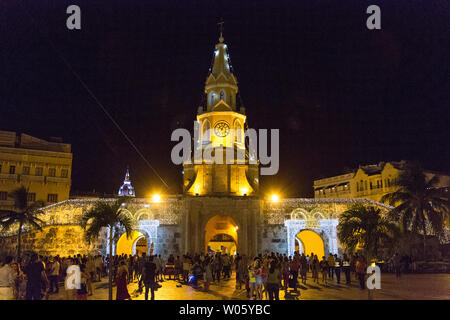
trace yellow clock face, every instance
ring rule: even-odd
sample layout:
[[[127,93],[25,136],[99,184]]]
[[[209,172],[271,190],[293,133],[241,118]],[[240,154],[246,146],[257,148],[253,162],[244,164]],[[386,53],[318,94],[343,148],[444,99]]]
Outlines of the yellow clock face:
[[[216,123],[214,127],[214,131],[215,135],[219,137],[223,137],[227,136],[230,130],[230,128],[227,122],[223,121],[220,121]]]

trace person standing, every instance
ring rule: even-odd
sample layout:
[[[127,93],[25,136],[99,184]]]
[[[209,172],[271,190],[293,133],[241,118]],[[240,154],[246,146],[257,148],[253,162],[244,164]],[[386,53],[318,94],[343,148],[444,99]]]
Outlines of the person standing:
[[[320,262],[320,267],[322,274],[322,279],[324,284],[326,285],[327,283],[327,277],[329,274],[329,269],[328,262],[325,258],[325,256],[323,256],[321,261]],[[334,262],[334,259],[333,260]]]
[[[291,261],[290,264],[290,274],[292,275],[292,279],[294,287],[294,291],[297,291],[297,282],[298,276],[299,264],[296,256],[294,256]]]
[[[129,276],[129,273],[125,260],[121,260],[120,263],[120,267],[118,268],[116,280],[117,291],[116,292],[116,300],[124,300],[128,299],[131,300],[127,287],[128,281],[127,277]]]
[[[301,279],[303,284],[306,284],[307,276],[308,263],[304,253],[303,253],[300,258],[300,271]]]
[[[253,264],[250,264],[250,265],[248,268],[249,287],[247,296],[252,300],[253,300],[253,297],[257,298],[256,283],[255,268]]]
[[[360,256],[356,262],[356,272],[360,285],[360,287],[363,291],[365,288],[365,281],[366,267],[367,269],[365,260],[363,256]]]
[[[11,265],[13,259],[11,256],[7,256],[4,261],[3,265],[0,269],[0,300],[14,300],[14,288],[17,274],[14,270]]]
[[[336,276],[338,285],[339,283],[340,285],[340,279],[342,264],[342,259],[340,259],[335,253],[334,258],[335,262],[334,269]]]
[[[351,282],[350,269],[350,260],[346,254],[344,252],[342,264],[342,269],[345,275],[346,279],[346,283],[348,286]]]
[[[80,267],[80,287],[81,288],[77,289],[77,300],[87,300],[87,293],[88,295],[87,287],[88,279],[90,275],[87,273],[86,266],[83,264],[81,264]]]
[[[155,300],[155,296],[154,292],[156,288],[157,283],[156,274],[156,265],[153,261],[153,256],[150,256],[148,260],[145,263],[142,270],[142,277],[145,288],[145,300],[148,300],[148,294],[150,290],[151,292],[151,300]]]
[[[317,255],[313,255],[311,259],[311,268],[313,277],[313,281],[319,283],[319,275],[320,263],[318,259]]]
[[[25,273],[28,279],[27,284],[26,300],[41,300],[42,296],[41,297],[42,282],[46,283],[48,286],[48,280],[47,276],[45,272],[45,268],[42,262],[38,260],[38,254],[33,254],[30,262],[25,269]]]
[[[334,276],[335,264],[335,257],[330,253],[326,261],[327,261],[328,269],[328,277],[332,280]]]
[[[50,289],[49,293],[58,293],[59,291],[58,280],[60,272],[60,264],[57,259],[56,256],[55,258],[51,258],[50,261],[51,262],[49,275]]]
[[[205,284],[205,291],[209,291],[209,286],[213,279],[212,278],[212,273],[211,262],[209,257],[207,257],[204,263],[205,267],[204,268],[205,274],[204,272]]]
[[[279,291],[281,280],[281,274],[280,269],[276,266],[276,262],[275,261],[271,261],[268,274],[267,281],[267,289],[269,297],[269,300],[279,300]]]

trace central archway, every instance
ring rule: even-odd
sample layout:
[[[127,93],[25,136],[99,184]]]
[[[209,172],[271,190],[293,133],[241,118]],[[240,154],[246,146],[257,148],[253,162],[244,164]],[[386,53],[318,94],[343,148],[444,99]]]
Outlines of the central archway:
[[[205,226],[205,253],[212,252],[212,251],[216,252],[220,251],[225,253],[234,255],[236,253],[238,241],[237,230],[238,230],[238,226],[234,220],[230,216],[222,215],[216,215],[208,220]]]
[[[128,255],[133,255],[137,254],[142,257],[142,253],[148,253],[148,240],[142,232],[136,231],[132,231],[131,237],[127,237],[126,232],[121,236],[117,242],[116,249],[116,254],[119,255],[125,254]]]
[[[320,235],[315,232],[311,230],[303,230],[297,234],[296,238],[297,242],[296,248],[300,253],[305,253],[305,255],[310,255],[313,253],[318,256],[319,261],[325,255],[324,242]],[[298,244],[298,250],[297,248]]]

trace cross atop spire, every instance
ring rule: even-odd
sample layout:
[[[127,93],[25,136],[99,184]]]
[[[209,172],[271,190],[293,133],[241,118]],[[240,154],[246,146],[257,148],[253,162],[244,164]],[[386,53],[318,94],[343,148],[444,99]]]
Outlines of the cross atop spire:
[[[218,23],[217,24],[219,27],[220,34],[219,41],[221,43],[223,43],[224,40],[223,35],[223,28],[224,22],[222,18],[221,21]]]

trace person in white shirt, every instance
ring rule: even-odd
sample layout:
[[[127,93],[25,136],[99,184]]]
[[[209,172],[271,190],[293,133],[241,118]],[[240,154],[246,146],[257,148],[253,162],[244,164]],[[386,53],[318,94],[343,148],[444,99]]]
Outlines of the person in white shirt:
[[[13,260],[11,256],[7,256],[4,261],[4,265],[0,269],[0,300],[14,300],[14,288],[16,276],[17,275],[11,265],[12,260]]]

